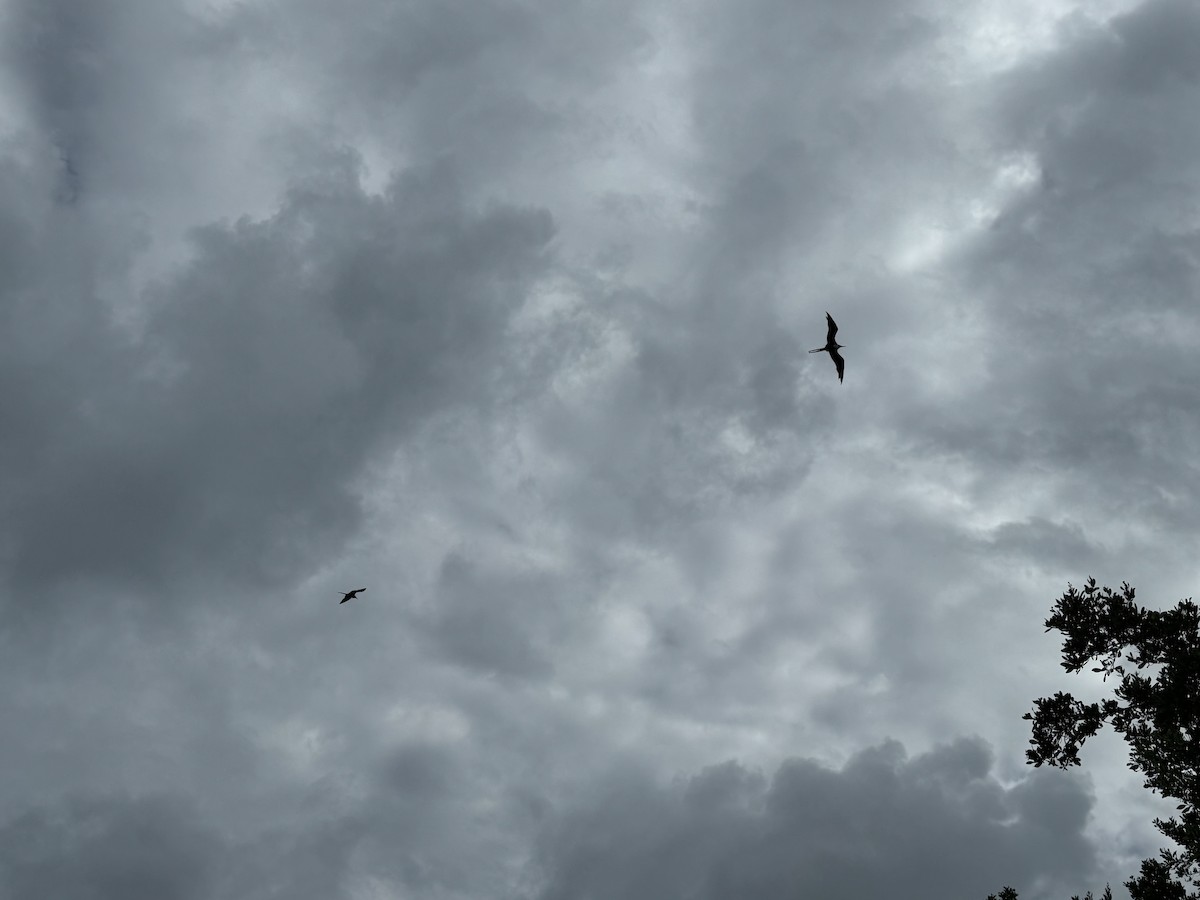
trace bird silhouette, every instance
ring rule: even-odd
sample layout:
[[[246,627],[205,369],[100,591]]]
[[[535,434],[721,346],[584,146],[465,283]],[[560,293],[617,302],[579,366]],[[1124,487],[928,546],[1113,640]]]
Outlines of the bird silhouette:
[[[826,346],[808,351],[812,353],[828,351],[835,364],[840,384],[843,380],[844,366],[844,360],[838,351],[843,345],[838,344],[835,339],[838,329],[837,325],[830,315],[826,312],[828,326]]]
[[[348,601],[356,597],[359,593],[364,592],[367,588],[361,588],[344,593],[344,595],[339,603],[339,605]]]

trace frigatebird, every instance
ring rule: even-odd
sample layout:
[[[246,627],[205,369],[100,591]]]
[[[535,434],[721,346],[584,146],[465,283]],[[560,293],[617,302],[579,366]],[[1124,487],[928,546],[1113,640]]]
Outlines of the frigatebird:
[[[836,366],[839,382],[843,381],[844,365],[844,360],[838,351],[843,345],[838,344],[835,339],[838,329],[837,325],[830,315],[826,312],[828,326],[826,346],[808,351],[811,353],[828,351]]]
[[[339,603],[339,604],[344,603],[356,597],[356,595],[367,590],[362,588],[346,592]]]

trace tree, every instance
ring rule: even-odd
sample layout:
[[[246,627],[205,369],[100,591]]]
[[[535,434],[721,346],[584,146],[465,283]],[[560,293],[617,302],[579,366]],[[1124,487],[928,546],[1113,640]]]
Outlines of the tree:
[[[1000,891],[999,895],[989,894],[987,900],[1018,900],[1018,894],[1016,890],[1011,887],[1006,886]],[[1099,900],[1112,900],[1111,888],[1107,884],[1105,889]],[[1084,900],[1093,900],[1093,895],[1090,890],[1085,896]],[[1080,900],[1077,894],[1071,900]]]
[[[1063,691],[1035,701],[1035,712],[1022,717],[1033,722],[1027,761],[1037,768],[1046,763],[1065,769],[1080,765],[1079,750],[1108,721],[1130,746],[1130,770],[1145,773],[1145,786],[1165,797],[1178,800],[1178,816],[1153,821],[1160,832],[1180,846],[1178,851],[1160,850],[1159,858],[1143,860],[1139,875],[1125,882],[1133,900],[1200,900],[1200,892],[1188,893],[1185,883],[1200,888],[1200,644],[1200,611],[1190,598],[1165,611],[1146,610],[1134,603],[1135,589],[1123,582],[1120,592],[1098,587],[1091,577],[1081,592],[1069,584],[1067,592],[1059,599],[1044,626],[1064,634],[1062,667],[1072,674],[1094,661],[1091,671],[1121,677],[1112,699],[1086,705]],[[998,900],[1017,900],[1016,892],[1007,887]],[[1161,666],[1154,679],[1140,673],[1149,666]]]

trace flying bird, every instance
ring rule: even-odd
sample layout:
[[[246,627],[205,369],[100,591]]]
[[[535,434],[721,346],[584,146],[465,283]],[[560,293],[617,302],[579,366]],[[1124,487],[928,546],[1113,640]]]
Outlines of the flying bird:
[[[356,597],[360,593],[365,591],[365,588],[362,588],[346,592],[339,603],[339,604],[344,603]]]
[[[839,382],[843,381],[844,365],[844,360],[838,351],[840,347],[844,346],[837,343],[835,338],[838,330],[837,325],[827,311],[826,316],[828,326],[826,346],[808,351],[812,353],[828,351],[836,366]]]

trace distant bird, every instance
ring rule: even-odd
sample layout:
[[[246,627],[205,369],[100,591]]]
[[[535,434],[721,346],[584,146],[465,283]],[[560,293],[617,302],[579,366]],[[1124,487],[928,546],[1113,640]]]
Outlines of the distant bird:
[[[339,603],[339,604],[344,603],[356,597],[360,593],[365,591],[365,588],[362,588],[346,592]]]
[[[838,330],[837,325],[827,311],[826,315],[828,326],[826,346],[808,351],[811,353],[828,351],[836,366],[839,382],[843,381],[844,365],[844,360],[838,351],[840,347],[844,346],[837,343],[835,338]]]

